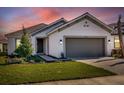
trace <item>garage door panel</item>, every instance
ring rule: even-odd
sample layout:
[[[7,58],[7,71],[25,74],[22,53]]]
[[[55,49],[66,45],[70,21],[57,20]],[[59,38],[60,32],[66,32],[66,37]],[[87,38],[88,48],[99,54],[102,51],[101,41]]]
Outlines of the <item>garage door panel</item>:
[[[73,58],[82,57],[97,57],[104,56],[104,39],[102,38],[67,38],[66,41],[66,56],[69,57]]]

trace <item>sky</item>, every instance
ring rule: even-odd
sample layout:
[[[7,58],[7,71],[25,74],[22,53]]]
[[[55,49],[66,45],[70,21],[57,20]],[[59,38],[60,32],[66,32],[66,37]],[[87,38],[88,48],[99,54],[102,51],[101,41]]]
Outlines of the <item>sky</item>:
[[[32,26],[40,23],[44,23],[48,24],[58,19],[63,17],[64,18],[67,20],[70,20],[83,14],[86,12],[88,12],[105,23],[108,24],[112,23],[117,22],[118,16],[119,15],[121,14],[123,19],[124,13],[124,8],[119,7],[115,8],[111,7],[107,8],[101,7],[69,7],[10,7],[0,7],[0,33],[8,33],[22,29],[22,25],[24,25],[26,27]]]

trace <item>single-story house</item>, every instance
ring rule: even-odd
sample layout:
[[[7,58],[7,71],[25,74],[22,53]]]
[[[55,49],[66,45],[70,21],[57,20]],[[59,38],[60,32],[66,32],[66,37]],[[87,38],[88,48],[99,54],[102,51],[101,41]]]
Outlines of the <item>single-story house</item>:
[[[113,30],[113,29],[89,13],[86,13],[82,15],[69,21],[68,21],[63,18],[60,19],[54,22],[49,24],[45,24],[43,23],[27,28],[26,29],[26,30],[29,34],[33,49],[33,54],[44,54],[53,56],[59,58],[63,55],[66,57],[71,58],[90,57],[95,57],[110,56],[111,54],[112,49],[114,49],[114,36],[111,35],[111,33]],[[6,36],[8,39],[8,54],[10,54],[14,52],[14,51],[18,46],[20,42],[20,39],[24,31],[20,30],[12,33],[6,34]]]

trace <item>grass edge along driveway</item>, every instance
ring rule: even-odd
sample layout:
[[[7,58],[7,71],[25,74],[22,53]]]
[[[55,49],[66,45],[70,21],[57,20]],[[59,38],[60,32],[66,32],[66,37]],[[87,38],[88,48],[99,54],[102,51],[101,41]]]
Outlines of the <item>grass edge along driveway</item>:
[[[101,68],[96,67],[82,63],[78,62],[73,62],[69,61],[71,62],[60,62],[56,63],[40,64],[21,64],[5,65],[3,66],[2,64],[0,67],[0,84],[18,84],[35,83],[48,81],[63,80],[77,79],[90,78],[104,76],[114,75],[115,74],[111,72],[103,69]]]

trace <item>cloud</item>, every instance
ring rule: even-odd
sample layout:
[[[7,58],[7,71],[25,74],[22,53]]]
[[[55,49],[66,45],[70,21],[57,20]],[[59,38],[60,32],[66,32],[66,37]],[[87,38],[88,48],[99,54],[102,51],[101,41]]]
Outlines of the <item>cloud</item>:
[[[4,14],[2,15],[6,16],[6,22],[5,24],[4,20],[0,19],[0,25],[1,31],[3,31],[10,32],[15,31],[22,28],[22,24],[26,27],[28,27],[36,24],[43,23],[50,23],[62,17],[67,18],[65,19],[70,20],[86,12],[88,12],[92,14],[96,17],[102,21],[106,23],[110,23],[114,21],[116,22],[117,17],[120,13],[124,12],[124,8],[87,8],[89,7],[69,8],[68,7],[62,8],[52,7],[46,8],[48,7],[42,8],[44,7],[38,8],[31,7],[29,8],[15,8],[14,7],[15,11],[13,9],[10,10],[13,10],[13,11],[10,12],[5,15]],[[9,9],[7,10],[8,12],[9,10]],[[4,13],[3,11],[2,13]]]
[[[33,8],[32,9],[33,13],[40,19],[43,21],[41,22],[49,23],[55,20],[56,20],[61,17],[60,14],[56,9],[52,8],[35,8],[37,9]]]
[[[18,30],[22,28],[22,24],[23,25],[26,27],[27,27],[41,23],[47,23],[47,24],[52,22],[56,20],[61,17],[60,13],[54,9],[52,8],[30,8],[30,12],[27,14],[23,14],[15,16],[10,20],[12,21],[9,21],[6,25],[9,30],[8,32],[12,32]]]

